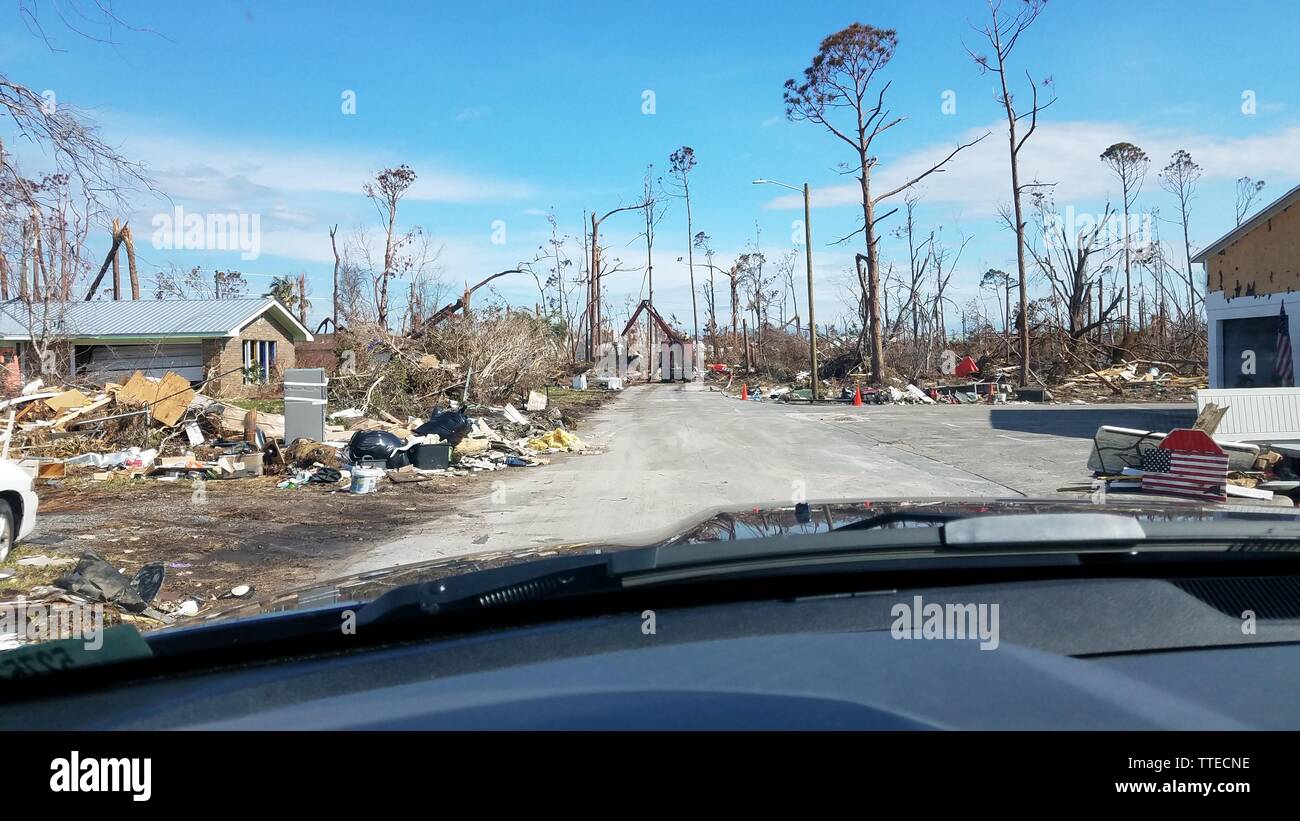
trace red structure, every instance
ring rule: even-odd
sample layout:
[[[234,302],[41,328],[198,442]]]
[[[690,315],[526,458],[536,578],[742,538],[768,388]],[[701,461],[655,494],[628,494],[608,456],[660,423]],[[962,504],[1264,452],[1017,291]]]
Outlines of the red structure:
[[[648,299],[641,301],[622,331],[621,336],[626,337],[636,325],[643,311],[647,313],[659,329],[663,337],[660,343],[660,358],[661,382],[690,381],[694,378],[694,344],[665,321]],[[653,374],[653,363],[648,363],[649,374]]]

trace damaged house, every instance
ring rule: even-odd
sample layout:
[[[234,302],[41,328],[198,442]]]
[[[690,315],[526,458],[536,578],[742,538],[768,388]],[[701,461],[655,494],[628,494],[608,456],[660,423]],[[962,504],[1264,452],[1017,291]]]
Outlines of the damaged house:
[[[296,343],[312,341],[312,334],[278,301],[270,297],[239,299],[97,301],[29,303],[14,299],[0,304],[0,362],[7,393],[27,375],[40,373],[42,359],[52,364],[44,370],[71,381],[124,382],[136,370],[157,378],[171,370],[194,382],[212,380],[208,389],[212,394],[235,395],[274,378],[274,374],[296,366]]]
[[[1290,352],[1290,340],[1300,335],[1300,186],[1297,186],[1197,254],[1191,261],[1204,264],[1207,281],[1205,304],[1208,329],[1208,360],[1210,389],[1283,388],[1297,385],[1295,357]]]

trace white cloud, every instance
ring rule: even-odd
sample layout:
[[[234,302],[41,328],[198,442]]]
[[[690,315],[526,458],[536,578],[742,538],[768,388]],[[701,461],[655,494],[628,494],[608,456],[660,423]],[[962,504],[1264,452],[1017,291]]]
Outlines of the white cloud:
[[[198,199],[219,209],[236,207],[249,198],[307,193],[357,195],[378,170],[396,164],[399,160],[375,151],[340,151],[304,149],[299,147],[252,147],[214,140],[162,139],[146,136],[125,139],[123,151],[146,162],[160,189],[176,198]],[[496,178],[417,159],[408,162],[419,176],[407,195],[409,200],[459,204],[523,199],[536,193],[535,187],[525,181]]]
[[[490,109],[483,107],[471,107],[462,110],[455,114],[453,119],[458,122],[467,122],[481,119],[487,116],[491,113]]]
[[[1203,168],[1205,181],[1232,180],[1245,175],[1257,178],[1282,178],[1272,190],[1284,191],[1300,179],[1300,127],[1290,127],[1263,134],[1240,137],[1222,137],[1147,128],[1118,123],[1083,121],[1042,123],[1026,145],[1022,157],[1021,173],[1023,181],[1055,182],[1055,198],[1058,204],[1119,198],[1115,179],[1099,160],[1100,153],[1111,144],[1125,140],[1141,146],[1152,159],[1147,185],[1152,190],[1159,184],[1155,176],[1175,150],[1186,149]],[[973,129],[948,142],[936,142],[883,164],[873,177],[873,189],[883,192],[923,172],[962,142],[973,140],[986,130],[992,133],[980,143],[958,154],[943,172],[931,175],[921,185],[926,203],[956,205],[973,218],[996,216],[998,205],[1010,201],[1006,127],[995,124],[986,129]],[[811,199],[815,208],[859,206],[859,188],[857,182],[814,188]],[[803,207],[800,195],[781,195],[765,204],[767,209],[795,209]]]

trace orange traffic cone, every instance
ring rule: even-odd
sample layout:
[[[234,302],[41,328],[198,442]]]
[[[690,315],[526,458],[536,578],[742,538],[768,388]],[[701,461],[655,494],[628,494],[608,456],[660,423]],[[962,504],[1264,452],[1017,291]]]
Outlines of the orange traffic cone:
[[[747,384],[742,383],[742,389],[740,399],[743,401],[748,401],[749,397],[747,388]]]
[[[862,397],[860,389],[860,385],[855,386],[855,391],[852,403],[853,406],[857,407],[861,407],[863,403]]]

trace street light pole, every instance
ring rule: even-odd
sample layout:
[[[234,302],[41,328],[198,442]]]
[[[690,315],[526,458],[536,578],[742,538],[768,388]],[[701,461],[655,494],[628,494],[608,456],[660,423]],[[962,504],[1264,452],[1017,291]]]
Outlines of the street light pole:
[[[805,240],[808,298],[808,312],[810,335],[810,370],[812,399],[816,400],[820,398],[815,321],[814,292],[810,210],[810,188],[808,183],[804,183],[802,189],[774,180],[758,179],[753,181],[754,184],[773,184],[797,191],[801,191],[804,201],[805,221]]]

